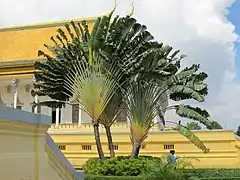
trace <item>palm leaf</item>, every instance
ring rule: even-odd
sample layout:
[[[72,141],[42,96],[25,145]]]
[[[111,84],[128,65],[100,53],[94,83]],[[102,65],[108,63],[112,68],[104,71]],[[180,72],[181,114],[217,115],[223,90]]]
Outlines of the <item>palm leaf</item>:
[[[185,127],[179,124],[178,123],[177,127],[173,128],[176,130],[182,135],[191,141],[193,144],[199,148],[205,153],[209,152],[209,150],[199,138],[192,132]]]
[[[104,69],[106,73],[103,73],[103,68],[100,62],[96,63],[93,65],[88,65],[83,69],[81,62],[76,62],[74,70],[67,76],[65,83],[66,88],[72,93],[74,98],[76,102],[80,104],[88,115],[92,118],[93,122],[97,122],[100,116],[110,100],[114,94],[116,89],[118,86],[118,79],[114,79],[121,77],[117,73],[114,66],[108,67],[110,69]],[[113,78],[113,73],[115,73]]]
[[[123,106],[122,98],[123,98],[121,93],[118,91],[119,92],[115,92],[111,99],[108,103],[101,115],[100,119],[101,124],[102,124],[109,127],[113,124],[122,111],[124,107]]]
[[[176,85],[172,86],[169,90],[170,92],[170,95],[171,99],[176,100],[181,100],[190,98],[195,100],[199,102],[203,102],[205,100],[204,95],[201,94],[197,91],[191,87],[184,85]]]
[[[159,101],[160,96],[161,98],[161,92],[159,88],[156,84],[144,84],[144,82],[138,82],[140,81],[136,82],[132,82],[128,89],[128,93],[126,95],[125,99],[126,103],[127,111],[130,121],[131,138],[137,142],[140,143],[145,139],[148,133],[149,129],[153,126],[154,122],[154,118],[158,115],[157,104]]]
[[[188,105],[177,105],[173,107],[176,109],[176,112],[179,116],[190,119],[197,121],[205,125],[206,126],[210,126],[210,122],[208,118],[210,117],[209,113],[205,110],[203,110],[197,107],[192,107]]]

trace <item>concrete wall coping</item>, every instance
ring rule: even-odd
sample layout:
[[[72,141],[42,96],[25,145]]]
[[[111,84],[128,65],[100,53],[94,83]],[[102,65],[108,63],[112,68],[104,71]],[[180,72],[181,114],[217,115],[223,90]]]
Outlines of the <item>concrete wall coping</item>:
[[[8,107],[2,104],[0,104],[0,121],[3,119],[5,119],[13,121],[28,123],[37,124],[47,125],[51,125],[51,117],[49,116],[44,115],[40,114],[36,114],[29,112],[16,109]]]
[[[240,140],[240,136],[239,136],[235,134],[235,138],[238,140]]]
[[[53,152],[56,157],[61,161],[62,165],[66,168],[74,175],[76,180],[83,180],[84,174],[83,172],[79,173],[74,169],[72,165],[62,153],[59,149],[57,145],[54,142],[51,137],[47,134],[46,138],[46,142],[47,144]]]
[[[77,135],[83,135],[94,134],[94,132],[77,132],[73,130],[71,133],[71,131],[69,132],[70,131],[65,131],[62,129],[58,130],[60,131],[48,131],[48,133],[53,135],[56,134],[62,134]],[[197,130],[192,132],[196,132],[203,133],[210,132],[208,133],[215,132],[234,132],[231,130],[210,130],[202,131],[204,130],[199,131],[201,130]],[[166,131],[149,131],[149,134],[160,133],[178,133],[178,131],[168,130],[164,130]],[[112,134],[125,134],[130,132],[125,131],[127,132],[114,132],[113,130]],[[107,134],[104,132],[100,132],[100,134]]]

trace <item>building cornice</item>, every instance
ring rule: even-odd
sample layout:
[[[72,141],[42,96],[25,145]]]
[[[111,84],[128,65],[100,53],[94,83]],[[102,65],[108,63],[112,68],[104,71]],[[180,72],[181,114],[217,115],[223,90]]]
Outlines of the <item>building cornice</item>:
[[[32,29],[36,29],[47,28],[63,26],[67,24],[70,24],[71,21],[77,22],[77,23],[82,21],[86,21],[88,23],[95,23],[97,18],[98,17],[93,17],[89,18],[85,18],[69,20],[57,21],[49,23],[34,24],[32,25],[19,26],[4,28],[0,29],[0,32],[13,31],[20,31]]]
[[[0,62],[0,69],[6,68],[10,68],[14,67],[15,69],[15,67],[26,66],[33,66],[36,61],[44,61],[44,59],[34,59],[32,60],[20,60],[4,61]]]

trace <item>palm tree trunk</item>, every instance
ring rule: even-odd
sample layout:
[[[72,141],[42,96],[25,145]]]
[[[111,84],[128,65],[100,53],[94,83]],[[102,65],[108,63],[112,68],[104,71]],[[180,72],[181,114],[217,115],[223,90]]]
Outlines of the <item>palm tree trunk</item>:
[[[110,153],[111,158],[112,157],[115,157],[114,147],[112,138],[111,131],[109,126],[105,126],[106,136],[107,134],[108,145]]]
[[[130,158],[131,159],[138,157],[140,150],[141,144],[133,144],[133,147],[132,152]]]
[[[100,136],[99,131],[99,123],[94,123],[93,125],[95,138],[98,154],[100,159],[103,160],[105,159],[104,153],[102,147]]]

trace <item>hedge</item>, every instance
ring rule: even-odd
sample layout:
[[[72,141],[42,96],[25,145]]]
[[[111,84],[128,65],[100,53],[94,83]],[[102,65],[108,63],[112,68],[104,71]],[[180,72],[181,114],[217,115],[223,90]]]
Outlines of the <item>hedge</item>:
[[[92,176],[86,175],[85,180],[145,180],[145,178],[140,176]]]
[[[145,180],[145,178],[140,176],[87,176],[86,175],[85,180]],[[214,177],[210,178],[190,178],[189,180],[217,180],[240,180],[240,177]]]
[[[237,179],[234,177],[240,177],[240,169],[195,169],[191,171],[194,172],[197,174],[197,177],[202,178],[208,178],[213,177],[218,178],[216,177],[226,178],[231,177]]]
[[[213,177],[211,178],[198,178],[201,180],[240,180],[240,177]]]
[[[104,161],[102,161],[98,158],[94,158],[90,159],[84,164],[83,169],[87,175],[102,176],[140,176],[145,174],[148,173],[149,169],[149,164],[153,162],[160,162],[161,158],[157,157],[145,156],[140,156],[134,159],[129,159],[129,157],[119,156],[112,158],[108,158]]]

